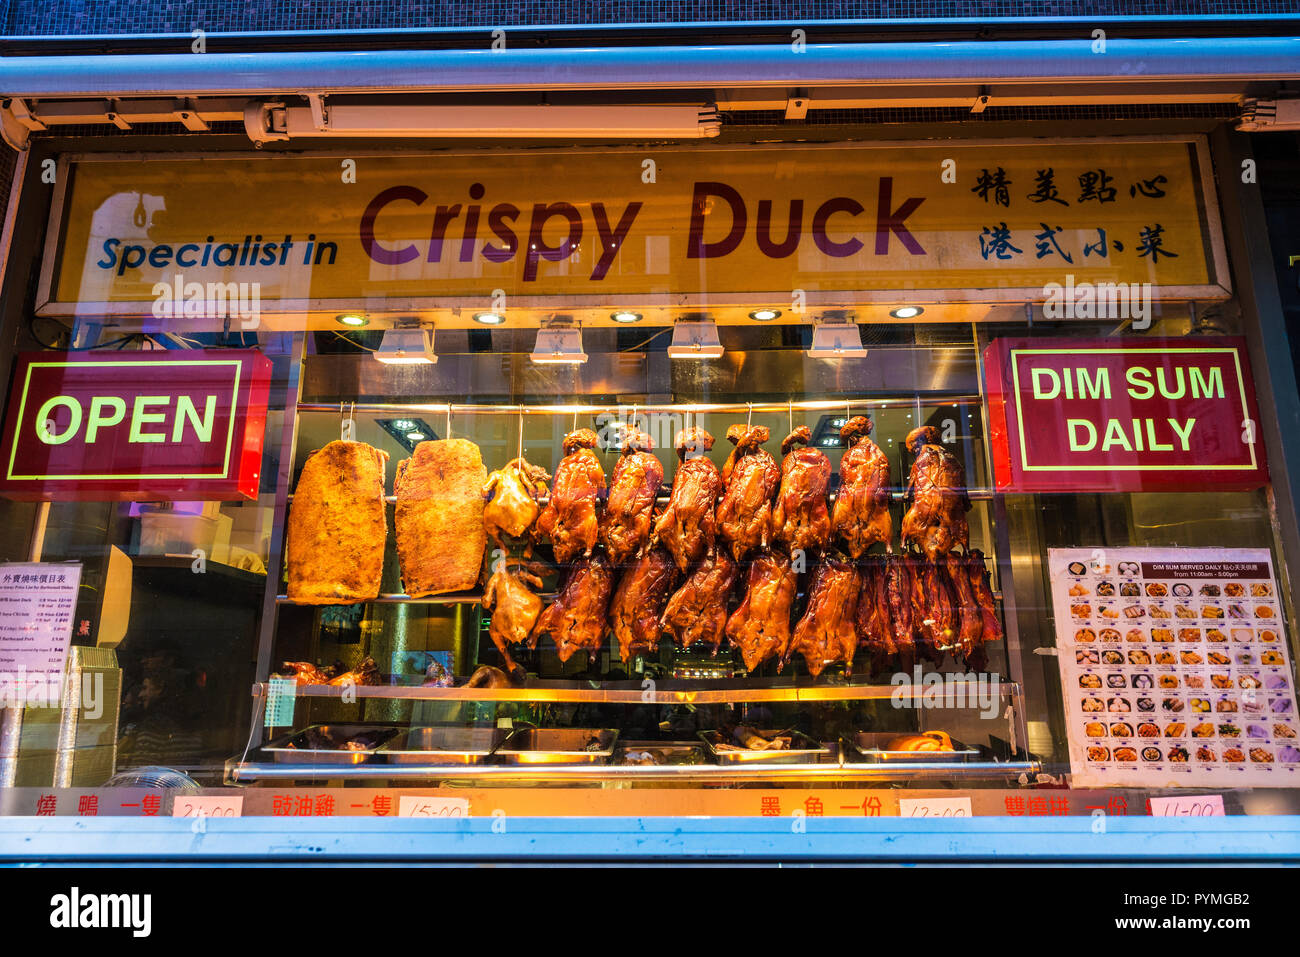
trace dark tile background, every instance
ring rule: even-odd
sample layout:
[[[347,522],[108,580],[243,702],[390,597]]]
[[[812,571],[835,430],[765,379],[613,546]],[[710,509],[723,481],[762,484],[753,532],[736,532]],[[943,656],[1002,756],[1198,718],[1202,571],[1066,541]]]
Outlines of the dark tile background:
[[[606,0],[602,2],[566,2],[562,0],[443,0],[146,0],[2,0],[4,32],[9,35],[106,34],[187,32],[198,27],[213,32],[268,30],[321,30],[520,25],[758,21],[798,21],[837,19],[968,17],[974,18],[1025,17],[1300,13],[1300,0],[952,0],[704,0],[695,3],[672,0]]]

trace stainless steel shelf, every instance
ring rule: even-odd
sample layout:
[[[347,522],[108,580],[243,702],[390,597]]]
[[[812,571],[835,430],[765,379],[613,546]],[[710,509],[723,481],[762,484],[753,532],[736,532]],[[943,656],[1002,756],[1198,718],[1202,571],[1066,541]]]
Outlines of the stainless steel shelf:
[[[936,690],[929,685],[843,684],[734,685],[730,687],[671,687],[678,682],[664,681],[650,688],[643,688],[635,682],[623,682],[624,687],[585,687],[576,682],[501,689],[454,687],[450,688],[387,685],[336,687],[325,685],[302,685],[295,690],[298,698],[364,698],[398,700],[597,703],[614,704],[723,704],[769,702],[791,703],[864,700],[915,699]],[[1017,698],[1021,690],[1013,683],[999,681],[999,696]],[[969,682],[970,694],[965,698],[976,708],[978,685]],[[267,683],[258,683],[252,687],[255,698],[267,695]],[[942,687],[964,690],[962,682]]]
[[[227,775],[233,783],[311,779],[390,780],[479,780],[485,783],[578,783],[596,786],[606,783],[622,785],[639,782],[670,782],[687,785],[727,782],[753,782],[776,783],[820,781],[857,783],[914,780],[937,780],[951,781],[998,780],[1036,774],[1042,769],[1038,761],[1013,762],[954,762],[910,763],[906,765],[882,764],[737,765],[647,766],[586,765],[566,766],[542,765],[531,767],[483,765],[472,766],[363,764],[359,765],[323,765],[240,763],[231,766]]]

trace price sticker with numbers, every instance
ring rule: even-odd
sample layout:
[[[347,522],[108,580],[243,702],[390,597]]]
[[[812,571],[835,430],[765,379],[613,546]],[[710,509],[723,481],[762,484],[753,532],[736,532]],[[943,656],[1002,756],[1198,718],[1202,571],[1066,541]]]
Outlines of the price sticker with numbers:
[[[172,813],[173,817],[237,818],[242,816],[243,795],[198,796],[180,795],[174,799]]]
[[[899,813],[901,817],[929,818],[968,818],[972,816],[971,800],[969,796],[942,797],[911,799],[902,797],[899,801]]]
[[[399,817],[439,818],[462,818],[470,816],[469,802],[467,798],[430,797],[408,795],[401,795],[399,802]]]
[[[1150,816],[1174,816],[1189,817],[1226,816],[1222,794],[1209,794],[1167,798],[1153,797],[1149,799]]]

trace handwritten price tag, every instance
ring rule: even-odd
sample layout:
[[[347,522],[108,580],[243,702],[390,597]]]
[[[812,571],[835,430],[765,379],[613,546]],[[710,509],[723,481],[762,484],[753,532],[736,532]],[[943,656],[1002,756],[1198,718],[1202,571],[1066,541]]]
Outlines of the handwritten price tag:
[[[911,799],[903,798],[899,800],[899,817],[934,818],[968,818],[972,816],[971,801],[968,796]]]
[[[183,817],[234,818],[242,816],[243,795],[223,796],[179,796],[174,799],[172,814],[175,817]]]
[[[470,816],[469,800],[464,798],[427,797],[402,795],[399,802],[399,817],[439,818],[462,818]]]
[[[1225,816],[1225,812],[1222,794],[1166,798],[1152,797],[1149,802],[1151,816],[1184,816],[1188,817]]]

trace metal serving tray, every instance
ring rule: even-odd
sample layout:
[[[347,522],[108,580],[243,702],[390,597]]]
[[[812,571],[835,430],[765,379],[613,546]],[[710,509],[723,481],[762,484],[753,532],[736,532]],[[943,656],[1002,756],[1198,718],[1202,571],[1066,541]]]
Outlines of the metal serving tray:
[[[979,759],[979,751],[953,739],[954,751],[887,751],[882,749],[888,741],[907,732],[860,732],[846,740],[845,755],[871,763],[906,763],[965,762]]]
[[[664,742],[658,741],[638,742],[627,741],[620,743],[611,763],[615,766],[660,766],[707,765],[711,763],[705,749],[701,744],[693,742]],[[639,756],[647,754],[651,757],[651,761],[629,760],[629,756]]]
[[[517,729],[497,752],[497,757],[507,764],[605,764],[612,756],[619,733],[616,729],[541,729],[528,727]]]
[[[757,763],[788,764],[818,763],[821,758],[832,754],[832,750],[799,731],[787,731],[783,733],[791,738],[791,748],[780,750],[748,750],[735,745],[736,750],[724,747],[720,751],[718,745],[734,745],[733,740],[717,731],[702,731],[697,734],[704,743],[711,757],[717,762],[724,765]],[[774,735],[779,729],[754,729],[764,736]]]
[[[377,748],[398,733],[400,728],[393,726],[354,724],[320,724],[287,734],[265,745],[262,750],[279,763],[356,765],[369,761],[373,756]],[[367,747],[355,750],[337,748],[316,748],[309,746],[308,735],[313,731],[339,742],[345,741],[360,734],[369,734],[375,736]]]
[[[431,726],[412,728],[404,731],[378,748],[376,754],[390,763],[433,765],[469,765],[483,763],[495,747],[503,741],[509,733],[506,729],[490,727],[475,728]]]

